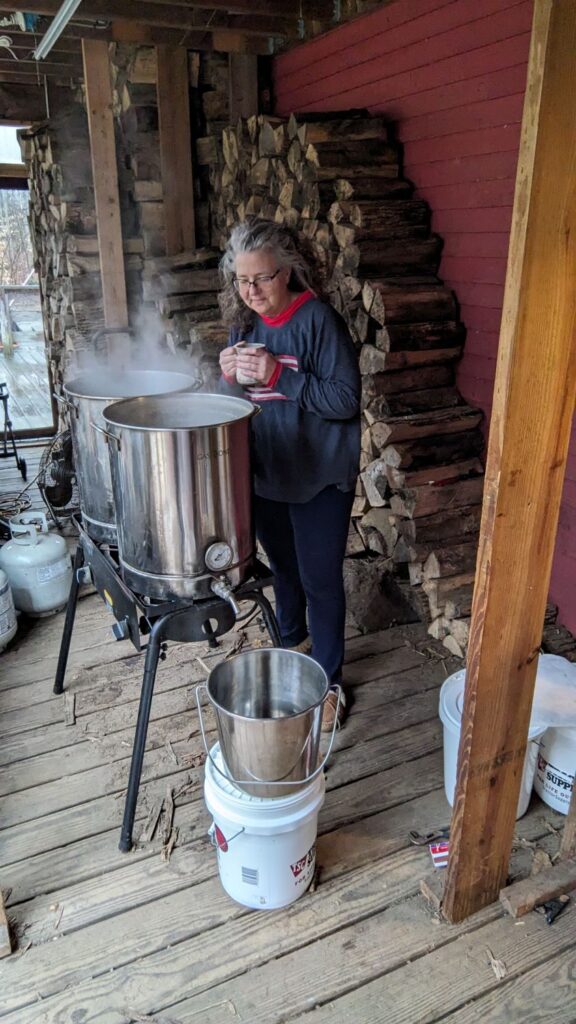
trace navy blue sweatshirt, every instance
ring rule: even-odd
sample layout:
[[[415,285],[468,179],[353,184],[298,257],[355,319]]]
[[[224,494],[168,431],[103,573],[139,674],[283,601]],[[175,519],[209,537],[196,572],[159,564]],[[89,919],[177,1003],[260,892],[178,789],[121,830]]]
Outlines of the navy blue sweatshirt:
[[[356,352],[344,320],[331,306],[311,296],[299,306],[287,321],[278,326],[269,326],[257,315],[254,327],[244,334],[233,328],[229,340],[230,346],[242,339],[248,343],[263,343],[282,366],[271,387],[257,385],[245,387],[223,380],[224,390],[248,397],[261,407],[261,413],[253,421],[253,464],[256,495],[272,500],[294,503],[306,503],[331,484],[344,491],[354,490],[359,468],[360,444],[360,377]]]

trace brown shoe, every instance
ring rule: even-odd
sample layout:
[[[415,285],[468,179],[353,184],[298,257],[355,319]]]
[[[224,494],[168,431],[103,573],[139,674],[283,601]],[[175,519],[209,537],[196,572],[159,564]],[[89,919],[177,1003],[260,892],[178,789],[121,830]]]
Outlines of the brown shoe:
[[[312,649],[312,639],[308,635],[301,643],[295,646],[287,648],[288,650],[309,655]]]
[[[330,689],[325,700],[323,707],[321,730],[323,732],[329,732],[333,730],[335,721],[337,716],[336,726],[337,730],[341,728],[346,718],[346,698],[343,690],[340,691],[340,701],[338,691],[334,689]]]

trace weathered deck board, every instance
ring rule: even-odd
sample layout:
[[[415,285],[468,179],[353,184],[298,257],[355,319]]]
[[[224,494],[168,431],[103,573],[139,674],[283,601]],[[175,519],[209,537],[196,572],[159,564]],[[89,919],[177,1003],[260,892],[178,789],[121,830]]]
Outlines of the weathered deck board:
[[[160,1022],[219,1024],[240,1019],[262,1024],[299,1019],[312,1024],[384,1020],[412,1024],[460,1013],[471,999],[495,1013],[491,993],[510,990],[513,1005],[529,1006],[522,993],[537,991],[539,962],[567,977],[567,937],[573,942],[574,916],[562,915],[537,949],[536,937],[505,933],[499,905],[457,928],[435,922],[419,893],[420,880],[432,870],[428,850],[410,845],[409,830],[425,831],[448,823],[450,814],[443,790],[442,736],[437,714],[439,685],[458,664],[444,655],[419,626],[348,638],[346,668],[353,699],[348,726],[337,735],[327,774],[327,796],[320,814],[317,859],[322,871],[318,888],[284,911],[261,914],[232,903],[220,886],[214,854],[205,837],[210,820],[202,799],[202,769],[185,762],[202,751],[192,689],[204,674],[194,654],[213,662],[226,654],[236,637],[229,636],[216,653],[193,645],[171,645],[167,661],[160,666],[152,711],[135,832],[137,838],[150,806],[170,787],[189,786],[176,800],[177,845],[168,864],[161,859],[161,836],[123,856],[117,848],[143,665],[130,646],[110,642],[109,620],[97,596],[80,601],[68,685],[75,694],[76,724],[64,725],[64,701],[50,693],[63,616],[33,624],[0,661],[0,764],[0,881],[18,949],[27,951],[0,963],[0,1020],[15,1024],[129,1024],[147,1016]],[[562,817],[535,801],[515,830],[524,843],[511,867],[521,875],[530,868],[532,843],[554,854]],[[499,983],[480,958],[485,945],[501,958],[515,942],[509,979]],[[262,635],[257,625],[248,629],[251,642]]]

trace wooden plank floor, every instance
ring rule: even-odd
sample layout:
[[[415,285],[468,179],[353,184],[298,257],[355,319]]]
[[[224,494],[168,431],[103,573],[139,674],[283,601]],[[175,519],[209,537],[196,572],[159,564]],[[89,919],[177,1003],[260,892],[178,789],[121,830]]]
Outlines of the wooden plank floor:
[[[355,698],[348,724],[337,737],[327,776],[327,795],[320,817],[317,854],[321,872],[317,889],[281,912],[252,912],[228,899],[220,886],[214,853],[206,838],[209,818],[202,800],[201,744],[194,704],[194,685],[204,676],[195,654],[212,664],[239,638],[231,633],[216,654],[198,645],[172,644],[157,677],[135,833],[140,837],[149,812],[169,790],[174,796],[177,843],[168,861],[163,855],[162,818],[154,838],[124,856],[117,847],[143,663],[129,645],[112,641],[109,614],[94,594],[80,601],[67,684],[75,699],[75,724],[66,724],[66,699],[51,694],[63,615],[28,624],[0,659],[0,876],[17,952],[0,962],[0,1024],[213,1024],[303,1022],[307,1024],[423,1024],[427,1022],[574,1022],[575,901],[550,928],[537,913],[515,922],[494,905],[458,927],[438,922],[419,893],[420,880],[433,872],[428,851],[409,844],[409,830],[426,831],[450,821],[443,790],[442,736],[437,714],[439,684],[458,664],[445,658],[419,625],[347,640],[346,678]],[[536,847],[555,855],[563,818],[534,799],[528,814],[518,822],[512,875],[528,874]],[[496,979],[487,951],[506,965],[506,977]],[[262,639],[259,626],[249,627],[247,643]]]

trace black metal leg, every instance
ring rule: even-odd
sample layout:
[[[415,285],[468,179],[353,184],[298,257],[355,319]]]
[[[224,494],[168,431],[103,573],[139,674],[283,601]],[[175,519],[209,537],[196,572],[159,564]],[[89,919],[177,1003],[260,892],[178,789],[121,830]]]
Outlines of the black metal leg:
[[[142,769],[152,699],[158,662],[160,656],[164,627],[172,612],[156,620],[152,627],[147,647],[138,716],[136,728],[124,814],[119,847],[122,852],[129,852],[133,842],[132,835]]]
[[[252,600],[259,605],[265,624],[274,647],[278,648],[282,648],[283,644],[276,617],[271,604],[267,597],[260,591],[245,592],[242,596],[246,599]]]
[[[79,578],[79,570],[84,566],[84,553],[81,544],[77,545],[73,566],[73,576],[66,611],[65,620],[53,690],[54,694],[61,694],[64,689],[64,681],[76,611],[80,585]]]

